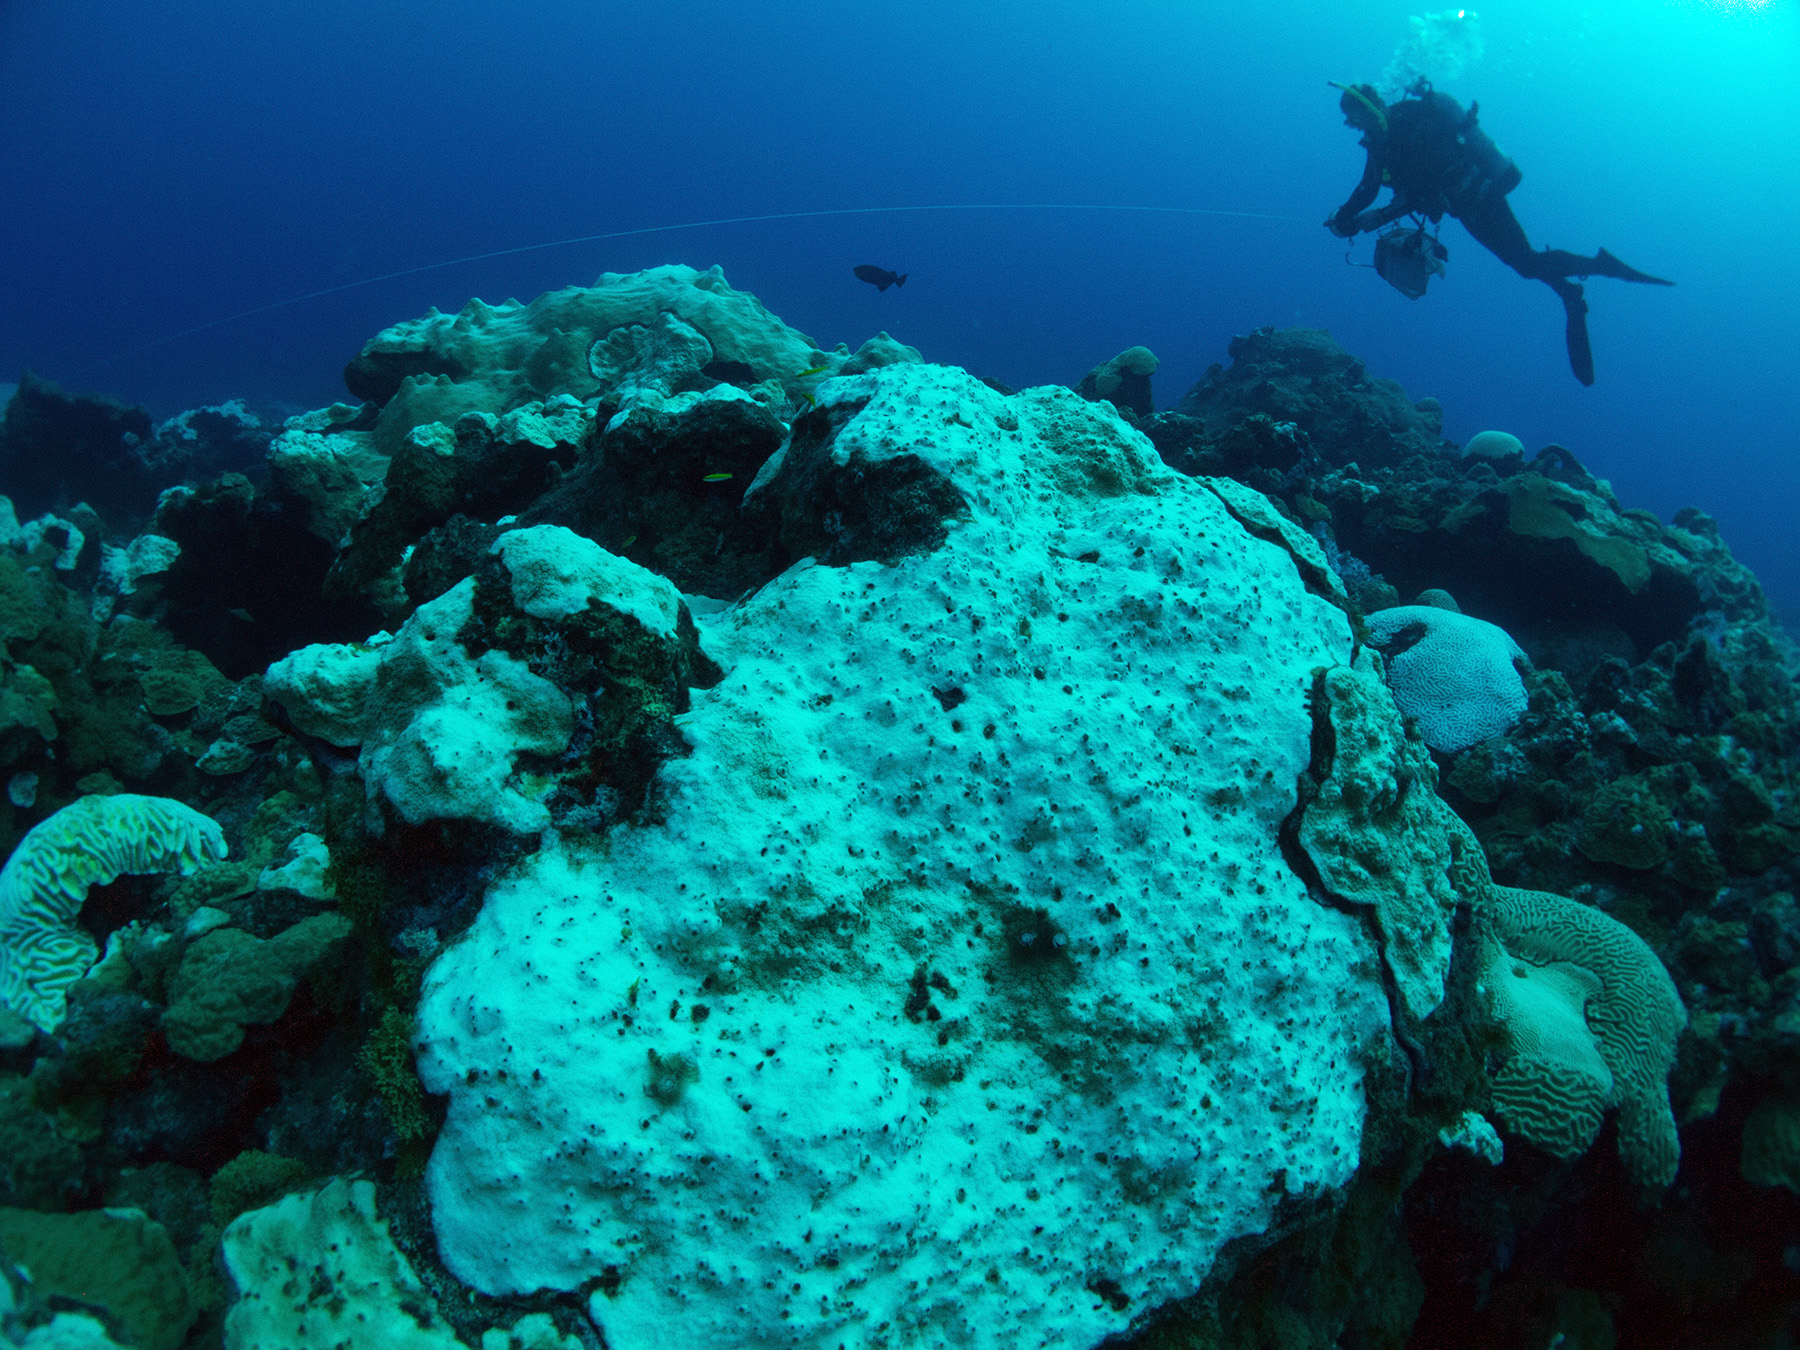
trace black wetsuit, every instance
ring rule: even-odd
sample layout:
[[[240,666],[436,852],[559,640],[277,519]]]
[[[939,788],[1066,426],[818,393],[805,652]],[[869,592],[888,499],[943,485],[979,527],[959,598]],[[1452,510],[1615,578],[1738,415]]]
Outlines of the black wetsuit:
[[[1594,381],[1583,288],[1570,278],[1600,275],[1653,284],[1671,284],[1630,268],[1602,249],[1590,257],[1555,249],[1533,250],[1506,197],[1521,180],[1520,172],[1478,125],[1476,105],[1465,110],[1450,96],[1427,89],[1385,108],[1385,126],[1365,130],[1362,142],[1368,154],[1363,177],[1350,197],[1326,224],[1343,237],[1378,229],[1405,215],[1418,214],[1436,222],[1446,213],[1455,216],[1476,240],[1525,278],[1543,281],[1563,300],[1567,322],[1566,337],[1572,370],[1584,386]],[[1393,188],[1393,200],[1379,209],[1367,210],[1384,184]]]

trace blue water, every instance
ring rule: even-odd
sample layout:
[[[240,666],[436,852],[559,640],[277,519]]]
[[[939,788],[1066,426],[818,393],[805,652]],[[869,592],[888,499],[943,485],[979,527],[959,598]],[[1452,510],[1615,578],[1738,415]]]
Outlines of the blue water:
[[[1633,507],[1707,509],[1784,610],[1800,611],[1799,263],[1800,13],[1793,0],[1754,5],[1536,0],[1481,8],[1484,55],[1444,88],[1481,104],[1483,124],[1525,172],[1512,203],[1535,244],[1613,253],[1680,284],[1672,291],[1597,279],[1588,286],[1599,383],[1585,390],[1567,373],[1556,297],[1510,273],[1449,221],[1450,278],[1411,303],[1345,259],[1320,223],[1353,186],[1363,159],[1325,81],[1377,78],[1421,4],[1279,0],[1240,6],[1167,0],[896,0],[886,5],[476,0],[4,1],[0,19],[0,381],[28,365],[70,387],[141,401],[156,415],[235,396],[296,409],[342,398],[341,364],[385,324],[478,295],[493,302],[664,262],[721,263],[733,283],[827,346],[888,330],[928,355],[1017,385],[1067,381],[1138,342],[1159,353],[1158,403],[1171,405],[1240,332],[1259,325],[1318,324],[1416,397],[1437,396],[1455,439],[1492,426],[1571,447]],[[449,258],[616,230],[760,213],[968,203],[1066,203],[1211,209],[1276,217],[1049,211],[913,212],[744,223],[529,252],[412,275],[268,311],[139,351],[143,344],[271,302]],[[849,275],[863,261],[911,273],[906,289],[879,294]]]

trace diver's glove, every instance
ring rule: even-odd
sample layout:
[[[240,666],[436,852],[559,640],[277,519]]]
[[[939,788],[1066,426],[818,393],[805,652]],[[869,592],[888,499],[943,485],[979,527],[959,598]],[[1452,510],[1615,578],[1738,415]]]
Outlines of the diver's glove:
[[[1342,238],[1352,238],[1357,233],[1355,216],[1346,220],[1339,211],[1334,213],[1323,222],[1325,227],[1336,236]]]

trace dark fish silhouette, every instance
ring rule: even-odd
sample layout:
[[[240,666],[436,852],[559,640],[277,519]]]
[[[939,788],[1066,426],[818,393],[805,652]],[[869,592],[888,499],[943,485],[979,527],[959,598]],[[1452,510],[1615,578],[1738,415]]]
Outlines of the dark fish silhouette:
[[[890,286],[904,286],[908,274],[898,274],[871,264],[865,264],[854,267],[854,273],[857,278],[874,286],[880,291],[884,291]]]

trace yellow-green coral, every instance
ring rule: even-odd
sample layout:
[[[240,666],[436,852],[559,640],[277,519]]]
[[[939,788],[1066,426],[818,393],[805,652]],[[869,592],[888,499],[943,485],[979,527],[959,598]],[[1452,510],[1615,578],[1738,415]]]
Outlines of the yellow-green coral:
[[[423,1138],[430,1133],[431,1125],[425,1108],[424,1091],[417,1074],[411,1050],[412,1019],[395,1007],[389,1006],[367,1039],[358,1057],[358,1065],[370,1079],[380,1096],[397,1139],[404,1142]]]
[[[247,1211],[265,1206],[305,1186],[310,1176],[308,1167],[299,1160],[259,1150],[246,1150],[223,1165],[210,1181],[209,1206],[214,1223],[222,1228]]]
[[[84,975],[98,954],[93,939],[73,923],[91,885],[109,882],[121,875],[179,871],[185,875],[226,856],[227,848],[220,826],[210,818],[173,799],[130,794],[85,797],[47,818],[26,835],[0,873],[0,999],[49,1032],[62,1021],[68,987]]]

